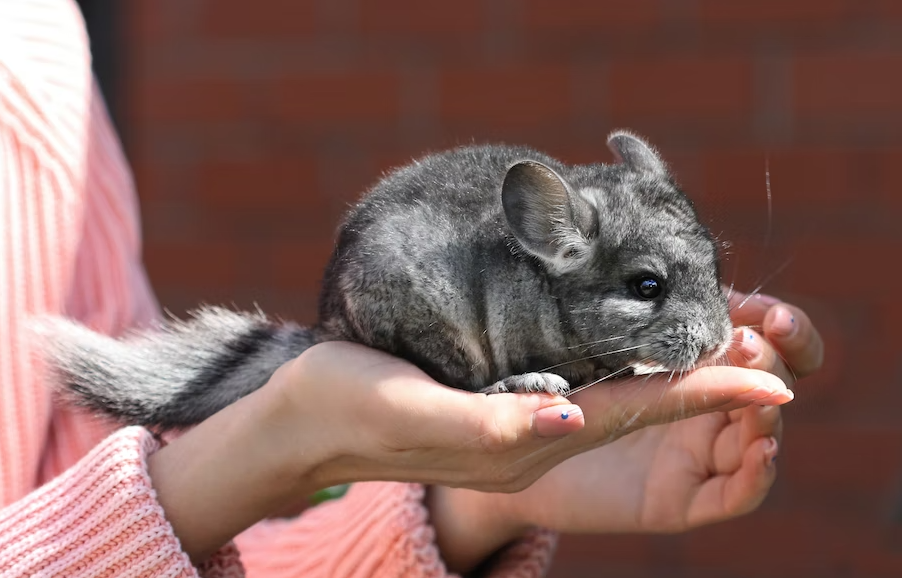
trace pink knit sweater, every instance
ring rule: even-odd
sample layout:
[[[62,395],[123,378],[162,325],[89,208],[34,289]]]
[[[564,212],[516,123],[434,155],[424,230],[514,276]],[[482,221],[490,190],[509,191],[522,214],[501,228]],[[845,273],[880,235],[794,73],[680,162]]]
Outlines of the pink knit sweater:
[[[90,57],[81,16],[72,0],[0,0],[0,508],[0,576],[243,576],[277,577],[298,576],[447,576],[434,541],[419,485],[392,483],[356,484],[345,498],[308,511],[296,519],[261,523],[242,535],[199,569],[192,567],[158,504],[146,467],[146,457],[159,447],[150,434],[141,428],[112,429],[55,403],[31,354],[22,326],[29,315],[43,313],[71,315],[97,330],[114,334],[132,325],[153,319],[159,313],[141,264],[139,220],[132,179],[90,72]],[[554,541],[552,533],[537,532],[503,552],[492,567],[492,576],[539,576],[548,565]]]

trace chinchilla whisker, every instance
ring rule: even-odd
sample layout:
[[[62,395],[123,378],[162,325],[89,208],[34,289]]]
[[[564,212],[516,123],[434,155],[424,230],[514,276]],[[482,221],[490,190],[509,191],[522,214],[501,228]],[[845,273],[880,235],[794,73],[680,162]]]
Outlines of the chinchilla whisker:
[[[765,236],[764,250],[767,251],[771,240],[772,230],[773,216],[772,195],[769,162],[769,155],[765,155],[765,182],[767,198],[767,226]]]
[[[557,444],[564,440],[560,439],[552,441],[546,445],[538,448],[534,451],[529,453],[513,462],[504,468],[505,470],[522,462],[529,459],[534,457],[539,454],[550,450]]]
[[[573,345],[565,346],[557,348],[550,348],[543,351],[546,353],[556,352],[560,351],[584,348],[588,348],[594,345],[629,338],[627,334],[622,336],[618,336],[601,339],[595,341],[580,343]]]
[[[614,354],[630,351],[648,346],[650,344],[641,344],[638,345],[600,353],[591,355],[576,359],[563,362],[538,370],[538,372],[544,372],[552,369],[570,364],[588,360]]]
[[[773,220],[773,199],[771,183],[771,178],[769,162],[769,155],[765,155],[765,187],[767,203],[767,221],[764,239],[764,251],[767,252],[769,248],[772,236]],[[790,259],[780,267],[777,271],[762,282],[751,292],[747,296],[735,309],[741,308],[752,297],[756,294],[777,274],[789,264]],[[728,300],[732,297],[734,288],[734,281],[730,285],[730,289],[728,293]],[[733,268],[733,275],[734,279],[738,265],[738,261]]]
[[[786,367],[789,371],[792,377],[794,382],[798,380],[798,377],[791,365],[782,353],[775,349],[775,353],[780,357]]]
[[[789,257],[773,272],[769,275],[749,293],[747,295],[736,307],[730,310],[731,311],[735,309],[740,309],[752,298],[757,294],[771,281],[778,275],[784,271],[793,261],[795,257]]]
[[[641,415],[647,408],[641,408],[635,412],[631,418],[624,423],[621,427],[625,429],[629,428]]]
[[[582,347],[585,347],[602,343],[624,339],[628,337],[628,335],[619,336],[606,338],[595,341],[587,342],[578,344],[571,346],[566,347],[565,349],[574,349]]]
[[[568,399],[572,395],[579,392],[589,388],[602,382],[606,380],[614,377],[630,369],[633,366],[626,366],[626,367],[611,373],[603,377],[589,383],[580,386],[571,390],[567,395]]]
[[[605,376],[593,381],[575,388],[568,393],[566,397],[568,397],[574,394],[596,385],[604,381],[612,378],[628,370],[632,369],[632,364],[630,364]],[[653,358],[654,354],[652,354],[642,359],[637,363],[643,363]]]

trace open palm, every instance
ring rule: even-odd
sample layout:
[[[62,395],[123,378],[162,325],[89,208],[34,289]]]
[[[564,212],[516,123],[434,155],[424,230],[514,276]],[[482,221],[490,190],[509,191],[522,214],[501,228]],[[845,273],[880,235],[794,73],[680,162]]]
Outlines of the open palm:
[[[673,423],[643,428],[607,445],[572,458],[555,468],[525,491],[508,497],[513,508],[524,508],[523,518],[534,524],[569,532],[673,532],[737,516],[753,510],[764,498],[775,477],[773,462],[777,447],[770,437],[779,437],[780,415],[778,407],[755,407],[704,415]]]

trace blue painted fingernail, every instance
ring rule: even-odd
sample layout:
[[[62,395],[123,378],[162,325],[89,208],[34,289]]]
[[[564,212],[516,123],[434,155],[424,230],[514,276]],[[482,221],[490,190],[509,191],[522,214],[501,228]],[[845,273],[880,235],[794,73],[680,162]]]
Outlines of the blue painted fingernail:
[[[561,419],[566,420],[569,418],[569,413],[566,411],[565,411],[561,413]]]

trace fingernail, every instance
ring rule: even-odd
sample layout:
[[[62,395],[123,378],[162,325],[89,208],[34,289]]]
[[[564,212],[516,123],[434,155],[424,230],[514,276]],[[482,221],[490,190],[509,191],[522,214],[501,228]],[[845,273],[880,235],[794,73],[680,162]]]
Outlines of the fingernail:
[[[782,301],[776,297],[761,293],[757,293],[754,298],[759,302],[767,306],[772,306],[781,303]]]
[[[739,402],[760,402],[770,397],[775,393],[773,389],[762,386],[757,386],[736,396],[734,399]]]
[[[794,395],[793,391],[789,389],[785,389],[771,394],[771,395],[757,401],[757,405],[766,406],[781,405],[793,400],[794,399]]]
[[[760,336],[756,336],[754,332],[747,328],[740,328],[734,331],[734,341],[736,349],[742,353],[748,361],[753,361],[762,353],[763,349]]]
[[[764,455],[765,465],[769,467],[775,464],[777,458],[778,452],[778,441],[773,437],[769,437],[765,445],[764,451]]]
[[[538,437],[559,437],[574,432],[582,427],[581,421],[582,411],[580,407],[575,405],[557,405],[537,410],[533,415],[533,419],[534,429]]]
[[[770,333],[776,336],[785,338],[793,336],[798,328],[796,321],[792,312],[787,307],[778,307],[775,311],[772,323],[771,322]]]

